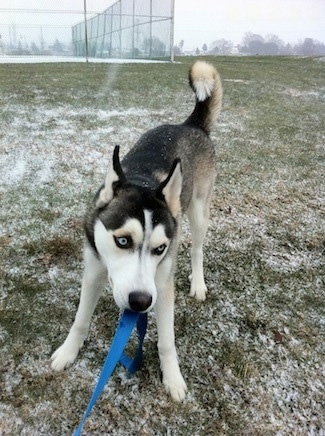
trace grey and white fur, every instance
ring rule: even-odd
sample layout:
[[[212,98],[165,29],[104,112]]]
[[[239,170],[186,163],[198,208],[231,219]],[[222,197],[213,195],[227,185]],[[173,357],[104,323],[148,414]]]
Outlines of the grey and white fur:
[[[65,341],[52,356],[52,368],[59,372],[74,362],[87,334],[94,309],[108,280],[112,289],[115,302],[121,310],[128,309],[140,312],[155,311],[158,335],[158,349],[164,385],[174,401],[182,401],[185,397],[187,388],[179,368],[174,335],[174,279],[182,216],[185,212],[189,219],[192,237],[190,289],[190,295],[200,300],[205,300],[207,291],[203,271],[203,241],[208,225],[210,204],[215,178],[215,149],[209,134],[215,123],[222,104],[222,87],[218,73],[212,65],[199,60],[190,68],[189,81],[196,98],[194,110],[184,123],[176,125],[163,125],[149,131],[142,136],[120,163],[119,148],[115,148],[111,165],[104,184],[96,194],[85,219],[84,271],[79,305],[74,322]]]

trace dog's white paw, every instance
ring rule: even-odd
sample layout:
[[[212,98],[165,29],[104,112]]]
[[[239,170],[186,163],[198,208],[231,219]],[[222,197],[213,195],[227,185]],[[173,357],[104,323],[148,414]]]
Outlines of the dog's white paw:
[[[164,385],[167,391],[171,396],[171,397],[174,401],[179,402],[183,401],[186,395],[187,389],[186,383],[185,382],[181,374],[180,373],[176,376],[170,377],[164,377],[163,380]]]
[[[56,371],[61,371],[63,370],[72,364],[75,360],[78,354],[79,348],[75,349],[76,348],[68,347],[65,343],[57,349],[53,354],[51,357],[52,362],[51,364],[51,368]]]
[[[189,279],[191,283],[190,292],[190,296],[195,298],[200,301],[204,301],[206,298],[207,288],[205,284],[204,280],[198,280],[196,279],[191,275],[190,274]]]

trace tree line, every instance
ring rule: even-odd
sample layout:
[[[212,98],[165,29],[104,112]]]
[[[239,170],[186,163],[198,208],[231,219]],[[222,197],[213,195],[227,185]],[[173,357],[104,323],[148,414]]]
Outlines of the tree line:
[[[325,55],[325,44],[314,39],[310,38],[306,38],[293,44],[287,43],[282,40],[275,34],[270,34],[264,37],[261,35],[250,32],[245,32],[241,45],[235,45],[232,41],[224,39],[220,39],[212,42],[209,47],[204,43],[201,49],[197,47],[194,54],[228,55],[233,53],[256,55],[302,55],[306,56]],[[174,47],[174,55],[180,55],[184,54],[184,40],[181,40],[179,44]]]

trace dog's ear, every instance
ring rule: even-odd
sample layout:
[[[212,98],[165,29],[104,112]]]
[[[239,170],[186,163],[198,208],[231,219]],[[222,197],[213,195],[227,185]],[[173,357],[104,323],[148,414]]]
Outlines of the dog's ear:
[[[101,208],[108,204],[112,200],[114,196],[115,191],[118,186],[124,184],[126,181],[126,179],[121,166],[119,156],[119,146],[115,146],[113,154],[112,162],[106,177],[104,187],[100,192],[98,198],[96,202],[96,207]]]
[[[181,163],[180,159],[175,159],[169,174],[165,180],[159,186],[157,191],[158,195],[162,194],[172,214],[176,219],[181,209],[181,204],[180,199],[182,188],[182,176]]]

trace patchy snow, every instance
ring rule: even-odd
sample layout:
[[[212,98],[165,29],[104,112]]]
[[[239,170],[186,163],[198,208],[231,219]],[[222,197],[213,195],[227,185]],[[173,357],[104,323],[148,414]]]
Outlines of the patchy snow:
[[[266,258],[266,263],[273,269],[277,271],[285,271],[287,272],[292,271],[296,271],[303,267],[314,268],[319,268],[322,264],[322,260],[316,255],[301,253],[297,254],[293,254],[280,252],[273,252],[270,256]]]
[[[205,267],[209,291],[206,303],[200,304],[187,297],[190,247],[188,223],[185,221],[177,275],[176,338],[182,369],[189,386],[189,393],[183,405],[176,405],[170,402],[161,384],[156,345],[157,334],[153,314],[150,315],[142,370],[130,379],[120,367],[114,374],[86,424],[85,434],[142,435],[185,434],[225,434],[324,435],[324,335],[325,318],[323,309],[324,293],[321,273],[324,261],[321,255],[322,244],[324,195],[322,187],[311,183],[319,161],[315,156],[312,173],[307,173],[307,165],[275,165],[269,172],[263,154],[274,148],[274,160],[290,156],[291,150],[286,144],[268,143],[259,131],[249,130],[250,110],[228,107],[221,117],[218,131],[212,134],[218,142],[218,155],[216,192],[205,249]],[[39,89],[31,91],[34,103],[27,106],[18,102],[19,94],[13,93],[1,106],[9,120],[0,141],[0,181],[1,209],[0,247],[4,254],[0,259],[0,271],[6,285],[0,289],[1,322],[6,321],[0,329],[1,362],[0,417],[0,435],[71,435],[90,397],[115,329],[118,313],[110,294],[105,293],[95,313],[87,341],[73,367],[61,374],[54,374],[49,367],[49,356],[66,336],[76,310],[82,271],[82,218],[88,200],[104,179],[114,145],[121,144],[124,155],[140,134],[171,114],[163,101],[157,101],[158,111],[136,107],[100,109],[93,106],[79,107],[72,103],[51,105],[45,102]],[[65,238],[77,247],[75,256],[61,259],[50,251],[49,243],[59,237]],[[261,154],[261,163],[255,166],[255,157],[247,154],[252,149]],[[305,152],[322,153],[322,147],[315,148],[312,141]],[[249,84],[239,79],[228,79],[229,84]],[[313,91],[303,97],[314,100]],[[297,171],[302,171],[303,177],[296,180]],[[314,144],[323,144],[323,136]]]
[[[53,171],[56,164],[56,158],[50,154],[31,157],[27,150],[25,150],[26,152],[19,151],[18,154],[14,153],[14,154],[7,152],[6,156],[1,158],[0,169],[0,191],[5,192],[6,189],[11,186],[16,186],[25,182],[23,181],[32,177],[36,180],[33,182],[37,185],[43,185],[51,182],[53,178]]]
[[[322,89],[317,91],[303,91],[298,89],[292,88],[287,88],[280,92],[279,93],[288,95],[294,97],[308,97],[306,98],[312,97],[317,97],[315,98],[323,97],[324,99],[325,95],[325,88]]]
[[[9,162],[9,157],[5,163],[2,159],[1,165],[0,180],[3,186],[8,185],[14,185],[20,183],[27,171],[26,166],[26,160],[22,157],[18,157],[18,159],[13,162],[13,166],[11,166],[11,162]]]
[[[223,82],[241,83],[245,84],[249,84],[250,82],[249,80],[239,79],[223,79]]]

